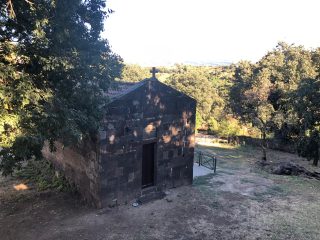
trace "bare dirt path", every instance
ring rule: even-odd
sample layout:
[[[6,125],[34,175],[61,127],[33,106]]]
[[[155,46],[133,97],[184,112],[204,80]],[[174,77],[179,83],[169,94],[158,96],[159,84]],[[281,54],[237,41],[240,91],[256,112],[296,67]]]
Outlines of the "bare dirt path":
[[[121,206],[117,208],[97,210],[84,206],[75,197],[65,193],[56,193],[51,191],[38,193],[32,187],[27,190],[16,190],[12,187],[21,183],[16,180],[0,178],[0,239],[51,239],[138,239],[271,239],[319,239],[320,233],[320,181],[298,177],[271,175],[256,168],[254,163],[260,155],[258,149],[248,148],[236,148],[212,145],[210,146],[197,146],[201,149],[218,155],[218,169],[217,174],[211,174],[196,178],[193,185],[170,190],[167,199],[158,200],[135,208],[130,205]],[[295,159],[295,155],[290,155],[279,152],[269,152],[275,161]]]

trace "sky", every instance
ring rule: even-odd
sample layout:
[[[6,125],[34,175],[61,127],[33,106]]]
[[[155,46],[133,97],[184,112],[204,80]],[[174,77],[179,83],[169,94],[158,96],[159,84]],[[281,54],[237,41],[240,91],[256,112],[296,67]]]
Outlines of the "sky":
[[[319,29],[320,17],[319,13],[320,5],[320,0],[107,0],[107,7],[115,11],[105,20],[105,30],[101,36],[108,39],[113,51],[121,56],[125,63],[138,64],[145,66],[168,66],[177,63],[198,64],[231,62],[235,63],[241,60],[249,60],[255,62],[268,52],[275,48],[279,41],[284,41],[291,44],[303,45],[307,48],[313,48],[320,47],[320,33]]]

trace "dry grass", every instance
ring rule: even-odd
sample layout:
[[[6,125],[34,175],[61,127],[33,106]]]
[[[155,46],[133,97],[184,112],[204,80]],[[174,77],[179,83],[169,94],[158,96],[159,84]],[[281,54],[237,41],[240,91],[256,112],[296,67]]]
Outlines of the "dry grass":
[[[195,239],[220,240],[228,239],[233,240],[240,239],[251,240],[255,239],[318,240],[320,235],[320,181],[301,177],[273,175],[256,168],[255,162],[261,157],[260,149],[248,147],[235,147],[223,144],[198,145],[199,149],[216,154],[218,158],[217,173],[196,178],[193,185],[170,190],[170,203],[164,199],[155,201],[135,208],[130,205],[122,206],[118,208],[97,210],[84,207],[71,196],[64,193],[35,194],[35,188],[22,191],[10,191],[10,198],[15,199],[12,195],[24,193],[24,197],[19,201],[13,201],[1,202],[4,198],[8,184],[17,183],[12,180],[0,181],[0,239],[106,239],[130,239],[134,240],[149,239],[175,239],[188,240]],[[297,156],[275,151],[268,151],[269,158],[273,161],[300,161]],[[306,160],[303,164],[309,164]]]
[[[245,232],[245,239],[319,239],[320,233],[320,205],[318,199],[320,199],[320,183],[318,180],[295,176],[282,176],[270,174],[260,169],[256,168],[255,162],[260,159],[261,154],[260,149],[251,147],[236,147],[216,143],[212,144],[200,145],[197,148],[218,155],[218,174],[210,179],[207,175],[204,179],[197,180],[196,184],[203,181],[203,185],[199,187],[209,199],[215,199],[212,205],[227,208],[231,211],[230,216],[235,216],[234,219],[239,221],[246,220],[241,223],[240,232]],[[276,162],[282,162],[291,161],[301,165],[310,170],[319,172],[319,168],[311,165],[311,163],[295,155],[278,151],[268,150],[269,161]],[[241,199],[241,206],[234,207],[231,202],[237,199]]]

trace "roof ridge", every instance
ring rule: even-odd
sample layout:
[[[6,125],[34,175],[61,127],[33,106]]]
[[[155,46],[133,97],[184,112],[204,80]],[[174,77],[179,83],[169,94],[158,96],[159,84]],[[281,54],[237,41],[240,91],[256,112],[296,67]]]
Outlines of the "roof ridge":
[[[110,98],[111,102],[123,96],[144,85],[148,80],[152,80],[152,78],[147,78],[143,80],[138,82],[124,82],[118,81],[117,83],[107,90],[106,95]]]

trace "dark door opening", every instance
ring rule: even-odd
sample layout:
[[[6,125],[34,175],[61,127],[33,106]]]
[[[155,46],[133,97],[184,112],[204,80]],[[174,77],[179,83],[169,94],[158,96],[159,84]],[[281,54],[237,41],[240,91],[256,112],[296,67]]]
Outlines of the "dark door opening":
[[[145,144],[143,145],[142,164],[142,188],[144,188],[155,185],[154,184],[154,165],[155,151],[156,143],[148,143],[150,144]]]

